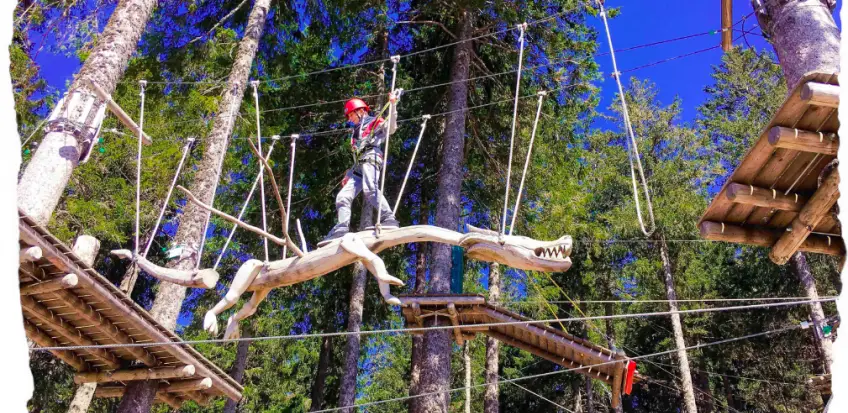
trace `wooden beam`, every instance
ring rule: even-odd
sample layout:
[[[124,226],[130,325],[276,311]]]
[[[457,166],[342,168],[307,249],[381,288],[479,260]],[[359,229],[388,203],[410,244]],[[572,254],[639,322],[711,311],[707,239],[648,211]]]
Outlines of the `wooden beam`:
[[[42,257],[42,252],[41,248],[37,247],[24,247],[20,249],[19,256],[19,263],[36,261]]]
[[[454,336],[456,341],[458,345],[463,346],[464,340],[460,326],[458,313],[454,304],[451,301],[447,306],[450,321],[454,327]]]
[[[63,277],[56,278],[46,281],[21,286],[20,290],[20,294],[25,296],[30,295],[54,292],[54,291],[76,287],[78,283],[78,277],[74,274],[68,274]]]
[[[765,247],[772,247],[785,231],[754,228],[741,226],[710,221],[703,221],[700,227],[700,236],[704,239]],[[845,254],[845,248],[841,237],[828,236],[816,234],[810,234],[798,249],[799,251],[819,253],[839,256]]]
[[[730,201],[742,204],[753,205],[780,210],[798,212],[808,200],[808,197],[790,193],[787,195],[782,191],[757,187],[738,183],[730,183],[727,187],[725,194]]]
[[[769,131],[768,140],[771,145],[777,148],[783,148],[805,152],[836,156],[839,146],[839,139],[837,133],[827,132],[816,132],[783,127],[781,126],[774,126]]]
[[[60,347],[59,343],[29,321],[24,320],[24,325],[27,337],[37,344],[42,347]],[[72,351],[57,351],[53,350],[52,354],[78,371],[85,371],[90,369],[90,367],[86,361],[79,357]]]
[[[772,261],[780,265],[785,264],[798,249],[825,215],[835,204],[839,196],[839,175],[838,170],[834,170],[824,180],[816,192],[805,206],[793,220],[791,224],[791,231],[784,233],[774,245],[769,255]]]
[[[111,96],[107,93],[98,85],[94,82],[88,82],[92,89],[92,90],[98,97],[104,101],[108,108],[124,126],[131,130],[136,137],[139,135],[139,127],[129,115],[113,100]],[[152,143],[151,139],[145,132],[142,139],[144,144],[148,145]]]
[[[209,390],[212,386],[212,378],[206,378],[178,381],[173,382],[167,385],[160,385],[160,390],[175,393],[203,390]]]
[[[192,365],[183,365],[183,366],[143,369],[133,369],[98,372],[87,372],[75,374],[74,381],[76,384],[89,383],[103,383],[121,381],[156,380],[181,378],[190,377],[195,374],[195,367]]]
[[[812,105],[828,107],[834,108],[838,108],[839,104],[839,93],[840,87],[836,85],[832,85],[813,82],[808,82],[803,85],[800,94],[801,99]]]
[[[415,322],[416,326],[420,328],[423,327],[423,317],[421,312],[420,305],[416,302],[414,302],[410,304],[410,305]]]
[[[466,305],[485,304],[485,298],[481,296],[456,296],[446,295],[444,296],[398,296],[399,300],[405,305],[409,305],[416,303],[421,306],[443,306],[453,302],[456,305]]]
[[[174,409],[179,409],[183,403],[183,400],[179,396],[173,395],[166,393],[157,393],[155,398],[167,404]]]
[[[212,396],[208,394],[196,391],[191,392],[184,392],[180,395],[193,401],[201,406],[207,406]]]
[[[59,336],[77,346],[94,346],[98,345],[94,341],[87,337],[82,335],[76,328],[68,323],[41,304],[36,301],[30,296],[22,296],[21,303],[25,311],[40,322],[50,327]],[[113,354],[101,348],[91,348],[83,350],[102,361],[110,368],[115,369],[121,366],[120,360]]]
[[[732,48],[732,0],[722,0],[721,5],[721,26],[722,28],[721,45],[724,52],[729,52]]]
[[[614,371],[613,379],[611,383],[611,404],[614,409],[618,407],[621,403],[622,387],[623,378],[626,367],[626,361],[622,366],[618,366]]]
[[[94,397],[99,398],[122,398],[127,388],[121,386],[98,386],[94,393]],[[155,397],[155,401],[168,404],[170,406],[175,409],[179,409],[182,403],[182,400],[175,396],[163,391],[157,391]]]

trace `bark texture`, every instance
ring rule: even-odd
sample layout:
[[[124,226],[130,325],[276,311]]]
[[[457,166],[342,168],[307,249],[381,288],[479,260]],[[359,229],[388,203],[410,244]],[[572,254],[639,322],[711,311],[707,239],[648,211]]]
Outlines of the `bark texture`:
[[[677,356],[681,377],[681,390],[684,401],[684,411],[687,413],[697,413],[697,409],[692,379],[687,352],[683,349],[686,347],[681,320],[679,314],[672,314],[671,319],[676,347],[678,348]],[[667,296],[670,311],[679,311],[671,264],[667,245],[664,236],[659,235],[659,242],[663,271],[663,276],[666,288]]]
[[[762,6],[757,14],[759,23],[765,33],[769,35],[778,57],[790,91],[799,82],[803,75],[810,72],[837,73],[840,66],[839,62],[840,34],[832,15],[832,11],[836,4],[836,0],[761,0]]]
[[[499,342],[492,337],[486,336],[486,351],[485,374],[486,386],[484,398],[484,413],[499,413],[499,386],[498,382],[499,374]],[[490,264],[488,281],[489,289],[488,300],[490,304],[497,305],[500,303],[500,264],[496,263]]]
[[[242,341],[237,344],[237,349],[236,358],[229,374],[234,380],[240,384],[242,384],[244,380],[244,375],[247,365],[250,343],[249,341]],[[223,413],[235,413],[237,410],[238,402],[228,399],[227,399],[224,406]],[[243,330],[242,337],[247,338],[252,337],[252,332],[248,325]]]
[[[238,51],[223,95],[219,101],[218,110],[211,132],[204,141],[203,156],[200,162],[196,176],[189,189],[202,201],[211,205],[217,186],[228,144],[228,138],[232,134],[235,116],[241,104],[251,71],[252,65],[264,27],[271,0],[256,0],[250,13],[244,35],[239,44]],[[197,253],[210,214],[193,203],[187,203],[174,240],[176,245],[181,245],[195,251],[191,256],[169,262],[168,267],[187,271],[195,267],[200,258]],[[185,297],[186,287],[162,282],[149,314],[170,331],[174,329],[179,312]],[[155,396],[157,381],[131,383],[117,410],[122,413],[135,413],[148,412]]]
[[[471,392],[472,380],[470,346],[470,341],[465,341],[463,347],[463,356],[465,379],[464,384],[465,388],[465,392],[464,409],[465,413],[471,413]]]
[[[437,196],[438,195],[435,225],[453,230],[459,225],[463,158],[467,100],[467,82],[473,43],[465,40],[471,37],[473,30],[473,12],[464,9],[460,14],[456,33],[459,41],[464,41],[455,46],[450,77],[452,83],[448,96],[448,113],[442,147]],[[418,412],[434,413],[439,412],[448,413],[450,380],[451,334],[448,330],[437,330],[425,332],[424,339],[425,356],[422,365],[418,394],[430,394],[420,398]],[[436,243],[432,247],[432,265],[429,291],[433,293],[446,293],[450,292],[451,249],[449,245]],[[442,325],[447,323],[446,318],[428,318],[425,326]]]
[[[586,393],[587,397],[586,406],[586,413],[594,413],[594,395],[592,383],[592,379],[586,376],[585,381]]]
[[[124,0],[117,5],[92,52],[85,62],[72,85],[61,117],[68,119],[85,134],[92,136],[102,120],[96,121],[85,107],[90,98],[84,100],[79,97],[93,95],[88,86],[89,81],[94,82],[108,93],[112,94],[125,71],[158,0]],[[28,215],[40,225],[47,225],[64,191],[70,177],[80,158],[79,140],[70,129],[71,124],[63,131],[55,125],[46,125],[46,133],[25,170],[17,187],[19,209]],[[77,98],[71,99],[75,91]]]
[[[823,369],[823,374],[830,374],[833,361],[833,344],[830,338],[825,338],[822,332],[822,328],[825,318],[824,311],[820,302],[814,302],[810,304],[810,312],[814,327],[814,332],[821,356]],[[789,261],[793,271],[798,277],[807,296],[811,300],[818,300],[819,297],[816,286],[815,279],[812,274],[804,254],[800,252],[796,252]]]
[[[96,383],[84,383],[77,388],[68,410],[68,413],[83,413],[87,412],[94,395],[97,385]],[[82,235],[76,239],[73,249],[82,261],[90,266],[93,265],[97,254],[99,250],[100,243],[96,238],[86,235]]]
[[[316,411],[321,409],[324,402],[324,395],[326,382],[333,350],[333,339],[330,337],[324,337],[322,341],[318,365],[314,382],[311,391],[311,406],[309,411]]]
[[[424,339],[423,335],[412,335],[410,386],[409,395],[418,394],[418,386],[420,382],[420,373],[423,360],[423,349]],[[418,295],[425,293],[425,287],[427,264],[428,243],[419,243],[416,260],[416,270],[415,283],[413,289],[413,294]],[[409,412],[415,412],[418,404],[418,398],[412,398],[409,403]],[[426,222],[427,213],[422,207],[421,220],[418,222]]]
[[[358,371],[358,363],[361,346],[361,337],[357,335],[350,335],[346,337],[344,365],[340,382],[338,407],[347,407],[340,412],[351,413],[355,410],[349,407],[355,403],[356,389],[356,382]],[[354,274],[350,291],[350,301],[347,328],[347,332],[359,332],[361,329],[365,291],[368,274],[367,270],[361,262],[357,262],[354,267]],[[374,210],[364,201],[360,221],[360,229],[372,224],[374,219]]]

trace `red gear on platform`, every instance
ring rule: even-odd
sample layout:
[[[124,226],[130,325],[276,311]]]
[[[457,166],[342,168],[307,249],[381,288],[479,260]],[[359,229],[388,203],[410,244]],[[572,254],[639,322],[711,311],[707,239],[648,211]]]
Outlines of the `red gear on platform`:
[[[345,112],[345,116],[352,112],[361,108],[363,108],[370,112],[369,106],[362,100],[357,98],[353,98],[345,102],[344,108]]]

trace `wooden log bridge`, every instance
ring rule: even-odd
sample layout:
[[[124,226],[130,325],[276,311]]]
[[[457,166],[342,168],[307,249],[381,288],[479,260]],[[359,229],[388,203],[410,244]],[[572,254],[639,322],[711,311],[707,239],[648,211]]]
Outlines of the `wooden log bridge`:
[[[631,394],[633,381],[638,380],[635,362],[626,357],[623,353],[618,353],[562,331],[540,323],[520,323],[532,320],[502,308],[487,303],[484,297],[477,295],[399,295],[402,306],[402,313],[409,327],[424,327],[425,318],[442,317],[450,322],[454,327],[452,331],[458,345],[480,333],[485,334],[511,346],[516,347],[578,373],[604,382],[611,386],[613,407],[620,406],[621,394]],[[515,324],[488,326],[494,323],[519,323]]]
[[[811,73],[806,75],[781,106],[769,124],[743,158],[699,221],[700,234],[705,239],[766,247],[770,249],[769,257],[775,264],[785,264],[795,252],[801,251],[845,257],[845,247],[840,224],[834,211],[839,195],[838,187],[840,175],[832,163],[836,157],[839,147],[838,127],[839,87],[836,74]]]
[[[181,342],[180,338],[155,321],[147,312],[96,271],[82,258],[77,245],[72,250],[21,212],[19,216],[20,248],[19,278],[25,329],[28,337],[40,347],[58,347],[133,344],[137,346],[62,350],[51,350],[52,354],[76,370],[75,383],[99,383],[95,397],[119,397],[128,383],[135,380],[158,380],[160,384],[155,400],[177,408],[188,399],[204,404],[214,397],[223,396],[238,401],[242,396],[243,387],[191,347],[186,345],[138,346],[144,343],[161,342]]]

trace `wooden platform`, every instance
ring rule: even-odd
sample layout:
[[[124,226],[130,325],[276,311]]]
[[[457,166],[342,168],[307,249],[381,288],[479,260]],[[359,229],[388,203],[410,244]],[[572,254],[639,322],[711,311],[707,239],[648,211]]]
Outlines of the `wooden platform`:
[[[802,251],[844,256],[845,250],[840,227],[833,208],[838,196],[839,175],[836,167],[823,173],[824,168],[835,159],[839,144],[837,111],[839,102],[837,74],[807,74],[785,101],[700,219],[699,224],[701,236],[706,239],[769,247],[771,260],[782,265],[797,251]]]
[[[484,297],[477,295],[398,295],[403,305],[402,312],[408,325],[422,328],[426,317],[443,317],[449,319],[455,327],[454,338],[460,344],[480,333],[488,335],[508,345],[516,347],[567,368],[578,368],[573,372],[606,382],[611,386],[613,408],[619,405],[622,393],[630,394],[636,374],[636,363],[628,358],[622,353],[615,353],[610,350],[541,323],[488,326],[484,324],[530,321],[532,320],[497,306],[487,304]],[[609,363],[598,366],[583,368],[581,367]]]
[[[22,291],[21,300],[28,339],[43,347],[79,346],[160,342],[181,342],[180,338],[156,322],[147,312],[111,283],[85,263],[69,248],[26,216],[20,213],[19,226],[21,247],[40,247],[41,258],[20,264],[19,275]],[[132,380],[152,379],[161,380],[156,399],[177,408],[186,400],[193,400],[203,405],[213,397],[222,395],[234,400],[241,400],[242,387],[198,352],[186,344],[148,347],[124,347],[60,351],[51,352],[79,372],[75,377],[76,383],[95,382],[99,384],[94,397],[121,397],[126,384]],[[64,282],[69,274],[74,283]]]

